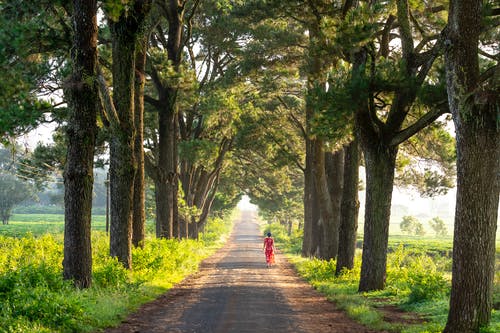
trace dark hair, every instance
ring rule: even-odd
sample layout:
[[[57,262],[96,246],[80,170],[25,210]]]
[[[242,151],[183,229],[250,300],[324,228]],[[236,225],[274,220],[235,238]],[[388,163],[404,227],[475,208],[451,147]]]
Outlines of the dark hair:
[[[268,237],[271,237],[271,233],[269,231],[267,234]]]

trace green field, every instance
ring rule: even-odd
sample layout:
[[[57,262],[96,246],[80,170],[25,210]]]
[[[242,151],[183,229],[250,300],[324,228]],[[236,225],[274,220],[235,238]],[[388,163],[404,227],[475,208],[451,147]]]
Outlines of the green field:
[[[0,225],[0,235],[16,237],[22,237],[29,233],[36,237],[46,234],[51,234],[55,235],[64,233],[64,215],[60,214],[14,214],[11,218],[8,225]],[[99,231],[105,231],[105,215],[92,215],[92,230]]]

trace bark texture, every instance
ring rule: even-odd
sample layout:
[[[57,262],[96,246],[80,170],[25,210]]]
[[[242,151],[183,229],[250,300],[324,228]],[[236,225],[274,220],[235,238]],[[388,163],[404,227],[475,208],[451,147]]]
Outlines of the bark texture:
[[[113,100],[119,119],[119,123],[114,125],[112,129],[113,134],[110,143],[110,184],[111,206],[110,237],[110,253],[112,257],[116,257],[127,268],[132,268],[131,253],[133,192],[134,180],[136,167],[134,153],[135,130],[134,125],[134,89],[135,47],[135,32],[128,27],[130,21],[123,15],[119,21],[110,24],[113,38]]]
[[[112,34],[113,70],[113,101],[118,119],[112,123],[112,137],[110,141],[110,184],[111,206],[110,241],[110,255],[117,258],[126,268],[132,268],[131,248],[132,242],[133,193],[135,173],[137,166],[134,153],[135,133],[134,119],[135,115],[134,91],[135,85],[135,62],[137,38],[144,19],[149,10],[150,1],[134,1],[132,12],[122,12],[119,18],[110,20],[110,29]]]
[[[339,245],[339,233],[341,217],[341,208],[344,180],[344,150],[341,149],[333,153],[329,152],[325,153],[325,169],[329,194],[332,213],[332,217],[328,224],[325,227],[323,231],[324,238],[323,243],[323,250],[322,257],[326,259],[331,259],[337,257]]]
[[[478,48],[482,17],[482,1],[450,1],[448,45],[445,55],[447,78],[448,99],[455,125],[457,145],[457,190],[454,233],[452,283],[448,320],[444,332],[449,333],[467,333],[478,332],[481,327],[487,325],[491,318],[493,285],[495,262],[495,244],[500,188],[500,134],[498,123],[499,88],[480,81],[478,57]]]
[[[344,157],[344,178],[341,207],[339,234],[339,245],[336,268],[336,274],[341,273],[342,269],[352,269],[354,266],[354,261],[358,223],[359,203],[358,193],[359,181],[359,163],[360,159],[359,144],[356,138],[344,148],[345,152]]]
[[[359,287],[359,291],[381,290],[385,288],[387,255],[388,236],[393,186],[395,164],[397,152],[397,147],[384,147],[379,149],[378,144],[373,144],[369,149],[364,150],[366,169],[366,201],[364,223],[364,235],[362,261],[361,274]],[[368,144],[366,142],[364,147],[368,148]]]
[[[73,67],[73,73],[67,85],[65,92],[70,108],[70,115],[68,123],[68,141],[67,158],[64,175],[65,193],[65,220],[63,274],[65,279],[72,279],[77,287],[84,288],[90,287],[92,279],[92,261],[90,228],[91,224],[92,193],[93,183],[93,163],[95,140],[97,130],[96,119],[98,108],[98,91],[96,81],[97,45],[97,21],[96,14],[97,8],[96,1],[85,1],[73,0],[74,12],[73,20],[74,36],[72,53]]]
[[[304,204],[304,231],[302,247],[302,256],[307,257],[311,257],[316,255],[318,251],[318,241],[315,240],[317,235],[317,228],[319,221],[315,187],[314,183],[313,166],[313,158],[312,154],[313,140],[306,138],[306,164],[304,172],[304,198],[303,196]]]
[[[134,155],[137,166],[134,182],[133,196],[133,201],[132,242],[134,246],[142,246],[145,238],[145,182],[144,159],[144,149],[143,145],[144,139],[143,129],[144,125],[144,96],[145,74],[147,38],[142,36],[136,55],[135,80],[135,87],[134,91],[135,101],[135,111],[134,122],[135,130]]]

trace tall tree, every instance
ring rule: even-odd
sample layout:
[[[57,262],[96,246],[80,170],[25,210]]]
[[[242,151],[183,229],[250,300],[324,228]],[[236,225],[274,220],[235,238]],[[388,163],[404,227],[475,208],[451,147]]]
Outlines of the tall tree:
[[[63,274],[65,279],[72,279],[76,286],[83,288],[90,287],[92,278],[92,261],[90,229],[91,225],[94,149],[97,128],[96,123],[98,108],[98,95],[96,66],[97,62],[97,5],[95,0],[73,0],[73,38],[72,57],[73,73],[66,83],[65,96],[70,107],[70,112],[67,129],[68,145],[66,163],[64,175],[65,191],[65,220]]]
[[[133,193],[134,179],[137,166],[134,156],[135,129],[134,124],[134,92],[136,47],[140,30],[149,11],[151,2],[147,0],[137,0],[126,6],[120,3],[108,3],[106,10],[112,37],[112,50],[113,62],[112,66],[113,82],[113,101],[115,113],[111,124],[110,153],[110,185],[111,207],[110,240],[110,255],[116,257],[127,268],[131,268],[132,264],[131,257]]]
[[[178,146],[178,94],[183,74],[181,68],[183,49],[187,40],[185,34],[185,24],[191,20],[198,7],[199,1],[178,0],[165,0],[155,2],[161,17],[158,25],[152,35],[152,44],[157,46],[161,53],[166,52],[167,62],[154,62],[150,68],[152,81],[155,88],[157,97],[145,96],[147,102],[155,108],[158,114],[158,137],[156,150],[145,156],[147,167],[155,184],[156,210],[156,231],[157,237],[172,238],[174,234],[174,230],[178,230],[177,200],[178,190],[178,160],[177,156]],[[167,30],[162,24],[165,20],[168,26]]]
[[[364,154],[366,170],[366,197],[364,234],[362,264],[359,291],[383,289],[385,284],[389,219],[397,154],[400,144],[431,123],[448,108],[435,106],[411,124],[405,123],[419,92],[436,58],[440,53],[443,43],[441,38],[431,44],[427,43],[437,38],[423,38],[421,43],[415,47],[410,20],[410,8],[407,0],[397,0],[397,20],[402,52],[398,55],[401,66],[398,71],[399,81],[377,87],[376,77],[377,55],[370,50],[371,82],[370,92],[363,89],[368,100],[367,107],[358,109],[355,117],[362,149]],[[395,18],[390,15],[385,23],[384,37],[395,27]],[[386,39],[380,46],[379,55],[388,55],[388,45]],[[424,37],[427,32],[422,30]]]
[[[487,1],[475,0],[451,0],[450,4],[449,17],[449,29],[446,42],[447,46],[445,55],[448,97],[455,127],[457,144],[457,188],[454,235],[451,297],[448,319],[444,332],[449,333],[467,333],[478,332],[480,327],[488,324],[491,317],[493,281],[495,269],[495,242],[498,214],[500,187],[500,131],[498,125],[498,110],[500,102],[498,54],[488,70],[481,73],[478,53],[480,36],[487,28],[482,13],[490,13]],[[496,44],[498,48],[498,29]],[[497,15],[500,8],[496,8]]]
[[[3,225],[9,224],[9,220],[12,214],[12,210],[15,206],[32,197],[32,189],[24,182],[13,175],[9,173],[4,173],[3,170],[0,173],[0,219]]]
[[[135,131],[134,156],[137,167],[134,180],[133,199],[132,234],[132,242],[134,246],[143,246],[145,238],[145,180],[144,157],[144,96],[145,78],[146,56],[147,46],[149,37],[146,32],[143,32],[143,36],[139,37],[138,46],[136,52],[135,76],[134,99],[134,123]]]
[[[358,196],[359,186],[359,166],[360,158],[359,141],[355,139],[344,147],[344,174],[342,192],[339,234],[339,244],[336,268],[336,274],[339,274],[344,268],[351,269],[354,267],[354,263],[357,235],[359,204]]]

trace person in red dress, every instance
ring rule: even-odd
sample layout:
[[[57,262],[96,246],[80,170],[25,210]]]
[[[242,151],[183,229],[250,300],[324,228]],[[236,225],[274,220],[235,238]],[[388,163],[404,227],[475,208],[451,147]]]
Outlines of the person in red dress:
[[[272,266],[275,262],[274,255],[275,257],[275,251],[274,240],[271,236],[271,235],[270,231],[269,233],[268,231],[267,236],[264,240],[263,249],[265,253],[267,266],[268,268]]]

